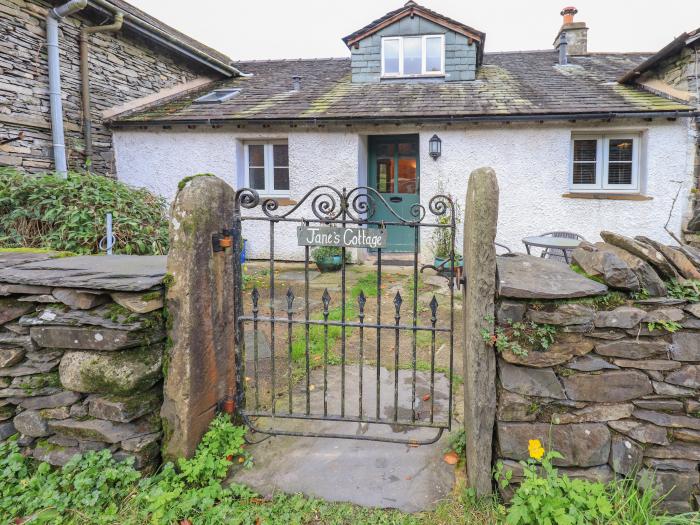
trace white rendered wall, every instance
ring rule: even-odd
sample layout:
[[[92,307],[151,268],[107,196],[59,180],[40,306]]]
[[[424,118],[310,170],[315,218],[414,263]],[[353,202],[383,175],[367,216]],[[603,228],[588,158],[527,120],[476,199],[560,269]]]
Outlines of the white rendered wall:
[[[340,191],[344,186],[349,189],[357,186],[359,137],[356,133],[330,132],[299,132],[286,134],[272,133],[234,133],[222,130],[207,130],[170,129],[161,131],[141,130],[119,130],[114,133],[118,179],[132,185],[145,187],[171,200],[176,195],[178,182],[188,176],[200,173],[212,173],[237,188],[244,185],[243,147],[244,141],[264,139],[287,139],[289,147],[290,177],[290,199],[298,201],[314,186],[327,185]],[[250,258],[268,257],[270,242],[270,227],[268,222],[246,221],[244,225],[244,236],[247,241],[247,253]],[[279,222],[275,226],[275,259],[298,259],[303,256],[303,249],[297,246],[296,224]],[[309,210],[310,200],[294,213],[294,217],[316,218]],[[252,211],[243,209],[243,215],[263,216],[259,209]],[[291,211],[291,207],[285,206],[278,209],[275,214]]]
[[[641,168],[642,186],[645,195],[653,199],[644,201],[562,198],[569,192],[568,179],[571,131],[597,129],[590,125],[579,125],[575,128],[535,124],[528,127],[502,125],[498,127],[474,126],[465,130],[443,130],[438,133],[442,139],[442,156],[435,162],[423,153],[421,168],[421,200],[427,205],[426,199],[437,192],[438,180],[463,203],[469,174],[476,168],[489,165],[496,171],[500,190],[499,222],[497,240],[518,251],[524,250],[521,240],[524,236],[556,230],[573,231],[594,242],[600,240],[600,230],[612,230],[629,236],[644,235],[665,242],[673,242],[663,228],[679,185],[673,181],[682,181],[682,188],[670,225],[671,230],[679,233],[682,215],[685,211],[692,182],[692,166],[688,153],[689,136],[687,122],[682,119],[674,122],[660,121],[629,124],[623,126],[596,126],[602,130],[641,130],[646,145]],[[433,135],[431,130],[421,132],[421,152],[427,151],[428,140]]]
[[[683,187],[669,226],[678,233],[692,183],[692,146],[689,140],[688,124],[684,118],[674,122],[657,119],[652,122],[632,121],[614,125],[572,124],[469,125],[442,127],[378,127],[333,131],[286,130],[266,133],[245,133],[229,130],[115,130],[114,137],[119,179],[136,186],[144,186],[172,200],[181,178],[198,173],[213,173],[237,187],[243,183],[242,145],[245,140],[264,138],[287,138],[289,143],[291,199],[298,200],[313,186],[326,184],[338,189],[355,187],[366,175],[366,135],[386,133],[420,133],[421,202],[427,208],[429,198],[438,191],[439,183],[463,206],[469,173],[478,167],[491,166],[497,173],[500,189],[498,240],[516,251],[523,251],[521,240],[524,236],[555,230],[575,231],[592,241],[600,240],[597,233],[606,229],[629,235],[644,235],[663,241],[672,241],[663,229],[680,181]],[[644,201],[576,199],[562,198],[568,192],[568,169],[571,132],[594,129],[605,131],[631,130],[643,133],[644,151],[641,172],[643,193],[653,199]],[[275,257],[285,259],[299,258],[304,252],[297,245],[294,225],[278,224],[275,239]],[[269,224],[244,224],[250,257],[263,257],[268,254]],[[442,138],[442,155],[436,162],[428,156],[428,141],[435,132]],[[429,256],[430,236],[426,231],[422,236],[422,253]],[[306,207],[298,211],[303,216],[313,217]]]

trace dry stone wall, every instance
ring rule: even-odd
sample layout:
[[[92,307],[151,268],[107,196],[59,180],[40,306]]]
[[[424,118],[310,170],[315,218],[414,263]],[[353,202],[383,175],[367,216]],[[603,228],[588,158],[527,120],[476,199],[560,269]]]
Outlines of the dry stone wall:
[[[691,256],[698,253],[661,245],[650,240],[626,238],[606,231],[601,234],[607,242],[583,246],[573,253],[577,274],[562,262],[525,256],[499,258],[499,293],[496,316],[498,334],[521,347],[502,347],[498,357],[497,455],[517,483],[523,474],[518,461],[528,459],[528,439],[538,439],[564,456],[554,464],[571,477],[607,482],[616,477],[637,476],[642,484],[652,484],[659,495],[669,493],[662,505],[671,512],[687,512],[697,507],[700,491],[700,304],[692,292],[700,283],[693,281],[700,266]],[[536,328],[546,327],[553,333],[554,344],[542,344]],[[685,298],[668,296],[670,288],[684,282],[688,290]],[[527,335],[534,336],[534,342],[527,342]],[[528,332],[518,337],[517,330]]]
[[[157,465],[160,457],[162,431],[159,413],[162,403],[163,357],[166,337],[161,283],[165,266],[165,258],[160,258],[162,269],[150,257],[82,257],[53,259],[50,254],[0,254],[0,440],[16,434],[25,453],[55,465],[63,465],[75,454],[91,450],[110,449],[116,459],[133,457],[137,469],[149,469]]]
[[[0,147],[0,165],[16,166],[30,172],[48,171],[53,168],[49,114],[48,71],[45,38],[45,16],[50,3],[42,0],[0,0],[0,87],[0,139],[14,138],[23,132],[23,138]],[[125,28],[117,34],[98,34],[90,36],[90,77],[91,81],[94,155],[92,169],[105,175],[115,173],[111,131],[102,123],[101,115],[104,110],[191,80],[205,73],[200,66],[196,66],[137,36]],[[82,169],[84,161],[84,139],[82,131],[82,116],[80,82],[79,34],[81,26],[103,24],[105,19],[86,12],[62,20],[60,36],[61,73],[67,158],[71,169]]]

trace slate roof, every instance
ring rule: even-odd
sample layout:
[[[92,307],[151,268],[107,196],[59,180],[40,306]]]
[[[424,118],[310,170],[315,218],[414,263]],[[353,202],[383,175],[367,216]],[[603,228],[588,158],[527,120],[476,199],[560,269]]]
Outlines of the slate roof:
[[[627,83],[635,80],[645,72],[653,68],[658,64],[668,58],[678,53],[684,47],[700,39],[700,27],[692,31],[686,32],[680,35],[659,51],[631,70],[626,72],[623,76],[619,78],[619,82],[623,83]]]
[[[204,59],[199,61],[210,66],[217,71],[224,74],[228,77],[239,74],[231,65],[233,61],[230,57],[210,47],[205,45],[123,0],[105,0],[101,2],[88,0],[88,7],[98,13],[103,14],[107,12],[120,11],[125,14],[125,27],[134,29],[137,27],[142,30],[138,32],[153,41],[171,48],[187,56],[192,57],[192,52]],[[51,0],[54,5],[62,4],[65,0]],[[162,40],[158,32],[166,33],[168,39]],[[103,6],[104,2],[110,4],[111,8]]]
[[[172,123],[323,120],[352,121],[359,119],[378,122],[469,119],[486,120],[535,119],[539,116],[574,115],[643,114],[653,112],[692,112],[691,107],[615,81],[623,74],[643,62],[651,54],[593,54],[571,57],[569,66],[557,65],[557,51],[487,53],[474,81],[446,82],[409,82],[351,83],[350,59],[281,60],[235,63],[237,68],[254,76],[232,79],[209,85],[207,89],[128,115],[120,115],[113,120],[123,125],[154,122]],[[216,87],[237,87],[241,93],[222,103],[194,104],[193,100]],[[293,91],[292,78],[295,74],[302,77],[300,91]]]

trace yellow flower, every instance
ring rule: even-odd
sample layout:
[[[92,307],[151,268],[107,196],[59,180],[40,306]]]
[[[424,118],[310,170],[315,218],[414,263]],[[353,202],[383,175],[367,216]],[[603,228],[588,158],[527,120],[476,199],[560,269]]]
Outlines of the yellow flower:
[[[544,456],[545,451],[540,441],[536,439],[534,440],[529,440],[529,444],[528,449],[530,457],[534,459],[539,460]]]

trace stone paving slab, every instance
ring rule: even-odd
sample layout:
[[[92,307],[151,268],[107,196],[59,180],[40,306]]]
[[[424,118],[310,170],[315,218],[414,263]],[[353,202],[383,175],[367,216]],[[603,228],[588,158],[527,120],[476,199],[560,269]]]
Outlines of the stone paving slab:
[[[500,297],[539,299],[550,299],[595,296],[607,293],[607,286],[591,280],[576,273],[565,264],[555,260],[520,254],[497,257],[498,277],[498,293]]]
[[[54,258],[55,254],[52,252],[43,252],[39,253],[31,252],[20,252],[0,252],[0,269],[15,266],[26,263],[46,260]]]
[[[12,253],[0,254],[0,283],[41,285],[55,287],[84,288],[120,291],[144,291],[160,285],[166,272],[166,256],[132,256],[124,255],[102,256],[83,256],[16,262],[21,259]]]
[[[239,470],[229,480],[245,484],[267,497],[277,492],[298,493],[331,501],[348,502],[368,507],[395,508],[407,512],[416,512],[433,509],[439,501],[448,496],[454,484],[454,467],[442,461],[448,438],[446,432],[435,444],[419,446],[347,439],[275,436],[250,447],[255,466],[250,470]],[[359,423],[277,419],[257,420],[260,426],[266,428],[270,425],[292,431],[390,437],[403,439],[426,440],[436,435],[436,429],[414,429],[400,425],[368,425]],[[349,365],[346,369],[346,414],[356,416],[358,412],[359,368]],[[381,414],[384,419],[393,415],[393,372],[381,367]],[[373,415],[376,405],[376,367],[363,368],[363,407]],[[411,370],[400,370],[399,419],[411,418]],[[340,367],[335,366],[328,369],[329,392],[328,401],[329,413],[338,414],[340,405]],[[436,374],[435,417],[440,420],[447,414],[448,382],[444,375]],[[312,372],[311,382],[314,386],[311,404],[311,414],[323,413],[323,378],[321,369]],[[429,373],[418,372],[416,396],[421,419],[429,416],[423,397],[429,390]],[[304,390],[298,387],[294,393],[294,410],[299,412],[305,404]],[[286,397],[278,402],[278,413],[286,409]],[[252,440],[260,439],[264,434],[253,434]]]

